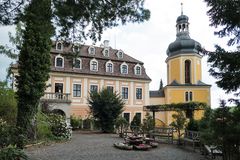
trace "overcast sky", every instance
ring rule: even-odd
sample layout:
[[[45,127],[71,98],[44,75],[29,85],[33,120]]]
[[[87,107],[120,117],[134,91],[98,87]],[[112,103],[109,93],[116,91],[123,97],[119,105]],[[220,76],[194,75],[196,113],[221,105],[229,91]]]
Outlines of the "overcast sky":
[[[181,7],[180,3],[184,2],[183,9],[184,14],[188,16],[190,25],[189,27],[191,39],[192,38],[201,43],[202,46],[208,50],[214,50],[214,45],[219,44],[225,46],[227,39],[221,39],[213,34],[216,29],[210,26],[209,18],[206,13],[208,9],[203,1],[204,0],[171,0],[167,1],[157,0],[146,0],[145,5],[151,12],[151,16],[150,20],[141,24],[129,24],[105,31],[102,37],[102,41],[106,39],[111,41],[110,42],[111,47],[123,50],[126,53],[143,62],[147,73],[152,80],[150,84],[150,90],[158,90],[160,79],[162,79],[165,87],[167,80],[167,70],[165,61],[167,57],[166,52],[168,45],[176,39],[176,30],[175,26],[177,17],[181,14]],[[202,62],[202,81],[212,85],[211,92],[211,104],[214,109],[219,105],[219,99],[227,99],[230,95],[226,95],[224,91],[218,88],[215,84],[215,79],[208,74],[209,67],[207,63],[207,57],[203,57]],[[5,79],[6,73],[6,69],[12,60],[0,55],[0,80]],[[8,44],[8,32],[14,30],[14,27],[4,27],[0,26],[0,44]],[[85,43],[87,44],[91,44],[91,40]],[[100,42],[96,44],[100,46]]]

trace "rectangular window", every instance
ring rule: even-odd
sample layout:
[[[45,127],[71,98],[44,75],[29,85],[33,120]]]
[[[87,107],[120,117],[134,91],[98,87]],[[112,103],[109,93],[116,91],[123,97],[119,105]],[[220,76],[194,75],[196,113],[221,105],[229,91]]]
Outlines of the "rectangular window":
[[[130,122],[130,113],[123,113],[123,117],[129,122]]]
[[[141,113],[137,113],[135,114],[137,118],[141,120]]]
[[[142,99],[142,88],[136,88],[136,99]]]
[[[107,86],[107,90],[112,93],[113,93],[114,88],[112,87],[114,86]]]
[[[98,92],[98,86],[96,85],[90,85],[90,90],[91,94],[93,92]]]
[[[73,97],[81,97],[81,84],[73,84]]]
[[[122,87],[122,98],[124,99],[128,99],[128,88],[126,87]]]

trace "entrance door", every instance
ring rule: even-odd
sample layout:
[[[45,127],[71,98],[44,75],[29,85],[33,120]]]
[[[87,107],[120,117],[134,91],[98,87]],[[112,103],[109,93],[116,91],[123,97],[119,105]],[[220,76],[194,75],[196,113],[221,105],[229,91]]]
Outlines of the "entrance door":
[[[56,98],[61,99],[62,99],[63,95],[62,96],[63,90],[63,83],[55,83],[55,92]]]

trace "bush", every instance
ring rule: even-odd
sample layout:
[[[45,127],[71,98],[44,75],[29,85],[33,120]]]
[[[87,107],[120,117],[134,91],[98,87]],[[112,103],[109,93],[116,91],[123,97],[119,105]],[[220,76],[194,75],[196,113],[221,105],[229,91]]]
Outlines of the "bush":
[[[140,128],[141,124],[141,117],[136,114],[135,115],[132,121],[131,122],[130,126],[131,130],[137,129],[138,130]]]
[[[49,116],[41,112],[38,112],[37,117],[37,138],[40,139],[46,139],[53,138],[53,135],[51,130],[51,126],[49,120]]]
[[[198,131],[199,131],[199,121],[195,120],[192,118],[190,118],[190,120],[186,127],[187,130]]]
[[[0,160],[28,160],[28,158],[26,154],[20,149],[16,148],[16,146],[13,146],[11,145],[5,148],[0,150]]]
[[[72,130],[70,126],[68,126],[66,122],[65,117],[61,116],[63,115],[55,114],[51,114],[49,115],[51,128],[52,134],[58,138],[63,139],[70,139],[72,134]]]
[[[84,119],[83,122],[83,129],[91,129],[92,121],[90,118],[86,118],[88,119]]]
[[[12,126],[6,123],[6,121],[3,121],[1,118],[0,121],[0,148],[2,148],[6,147],[11,144],[16,144],[17,140],[17,136],[16,133],[18,133],[18,132],[15,126]]]
[[[120,137],[123,137],[123,131],[128,128],[129,124],[127,120],[123,117],[120,117],[116,120],[115,125],[115,126],[118,132]]]
[[[13,90],[8,88],[6,83],[4,82],[0,82],[0,117],[8,123],[13,124],[15,124],[16,120],[17,110],[17,102],[15,98],[15,94]]]
[[[72,128],[75,129],[81,129],[82,127],[82,123],[83,123],[81,118],[79,117],[71,116],[70,119],[70,123]]]
[[[143,129],[144,133],[148,133],[150,131],[154,129],[154,121],[152,116],[148,113],[147,112],[146,117],[147,118],[143,119],[142,131]]]

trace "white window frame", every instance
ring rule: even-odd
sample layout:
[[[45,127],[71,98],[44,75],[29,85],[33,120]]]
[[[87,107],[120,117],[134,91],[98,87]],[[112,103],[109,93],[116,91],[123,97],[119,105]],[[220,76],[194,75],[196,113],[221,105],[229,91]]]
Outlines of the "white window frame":
[[[143,88],[141,87],[136,87],[135,90],[135,96],[136,100],[142,100],[143,98]],[[137,94],[137,89],[141,89],[141,99],[138,99]]]
[[[82,84],[80,83],[73,83],[72,86],[72,97],[75,98],[82,98]],[[74,96],[74,85],[80,85],[81,86],[80,89],[80,96]]]
[[[140,64],[136,64],[138,65],[135,65],[134,70],[135,75],[142,75],[142,66]],[[137,72],[137,68],[140,67],[140,73],[138,74]]]
[[[92,59],[90,62],[90,70],[93,71],[97,72],[98,70],[98,61],[96,59]],[[96,70],[93,70],[92,63],[95,62],[96,62]]]
[[[74,64],[76,60],[79,60],[80,62],[80,68],[75,67],[75,63],[74,65],[74,69],[82,69],[82,62],[81,58],[77,58],[73,60],[75,61],[73,62]]]
[[[91,86],[97,86],[97,92],[99,92],[99,85],[97,84],[90,84],[89,87],[89,93],[91,93]]]
[[[121,59],[123,59],[123,54],[124,54],[122,50],[118,50],[117,54],[116,52],[118,58]],[[121,55],[121,56],[120,57],[120,55]]]
[[[56,47],[55,45],[56,49],[56,50],[61,51],[63,50],[63,42],[59,41],[57,42],[56,43]],[[58,49],[58,45],[61,44],[61,49]]]
[[[104,48],[102,52],[103,54],[103,56],[108,57],[110,56],[110,52],[109,48]],[[108,53],[107,54],[105,53],[107,50]]]
[[[59,54],[59,56],[58,54],[55,58],[55,67],[58,68],[64,68],[64,57]],[[62,66],[57,66],[57,58],[61,58],[62,60]]]
[[[75,53],[80,51],[80,44],[77,43],[72,46],[72,51]],[[77,47],[77,51],[75,51],[75,47]]]
[[[114,66],[111,60],[107,62],[106,62],[105,66],[106,70],[106,72],[111,73],[115,72],[114,71]],[[112,71],[109,71],[108,68],[108,64],[112,64]]]
[[[127,86],[122,86],[121,89],[121,93],[122,99],[127,100],[129,99],[129,87]],[[123,97],[123,88],[127,88],[127,98]]]
[[[122,74],[128,74],[128,66],[126,62],[123,62],[120,67],[121,73]],[[126,65],[127,67],[127,73],[123,73],[123,66]]]
[[[95,55],[96,50],[94,46],[89,46],[88,51],[89,55]],[[92,49],[94,50],[92,54],[91,48]]]

